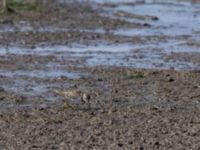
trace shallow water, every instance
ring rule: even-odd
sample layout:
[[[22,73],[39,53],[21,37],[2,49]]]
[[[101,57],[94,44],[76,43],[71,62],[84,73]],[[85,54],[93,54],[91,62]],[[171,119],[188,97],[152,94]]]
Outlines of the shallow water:
[[[38,78],[51,79],[62,77],[65,77],[69,79],[77,79],[84,75],[85,74],[73,72],[63,70],[59,70],[53,69],[55,70],[31,70],[23,71],[25,70],[20,71],[22,70],[12,71],[4,70],[0,70],[0,74],[1,76],[12,77],[12,78],[21,76],[26,77]]]
[[[140,49],[137,51],[139,55],[143,55],[143,58],[139,59],[135,59],[134,56],[127,61],[122,62],[118,63],[112,59],[115,63],[112,64],[124,64],[128,66],[143,68],[153,68],[168,69],[172,67],[172,65],[174,69],[192,70],[190,69],[199,69],[200,65],[198,63],[194,65],[190,60],[179,62],[178,60],[174,60],[171,62],[167,62],[164,60],[165,56],[170,55],[175,52],[178,53],[184,53],[182,52],[192,53],[193,52],[200,53],[200,49],[199,46],[192,46],[188,44],[188,38],[183,37],[189,37],[190,41],[194,41],[195,43],[199,43],[200,39],[200,33],[199,35],[200,27],[200,4],[195,4],[191,1],[187,0],[174,1],[170,0],[166,1],[158,0],[136,1],[123,1],[121,0],[119,4],[115,1],[116,7],[109,7],[109,5],[103,5],[104,9],[110,13],[111,17],[117,17],[111,15],[117,12],[123,12],[125,13],[143,16],[149,16],[158,17],[158,20],[156,20],[137,18],[119,17],[120,19],[124,19],[130,21],[130,22],[147,23],[152,26],[148,28],[136,29],[127,29],[127,28],[110,31],[117,35],[132,37],[137,36],[146,40],[145,44],[135,44],[132,49]],[[115,3],[111,0],[112,1],[94,1],[97,3]],[[148,40],[149,36],[156,40]],[[158,39],[167,38],[163,41]]]
[[[50,56],[54,56],[60,59],[80,61],[78,60],[84,60],[84,66],[92,66],[92,67],[101,65],[112,66],[121,66],[141,68],[147,68],[168,69],[173,68],[177,70],[191,70],[200,68],[198,64],[193,64],[189,61],[185,61],[180,62],[175,60],[171,62],[166,61],[165,56],[175,52],[179,53],[188,52],[200,52],[198,47],[185,46],[183,42],[174,40],[170,40],[168,41],[159,42],[155,41],[154,43],[142,44],[144,45],[138,44],[125,43],[123,44],[113,44],[103,43],[95,45],[88,46],[79,44],[72,44],[71,46],[63,45],[46,46],[38,47],[31,49],[15,47],[8,47],[8,50],[2,49],[0,55],[8,55],[12,54],[17,55]],[[32,76],[38,76],[42,77],[42,76],[46,75],[46,77],[52,77],[50,76],[56,77],[62,75],[70,76],[69,72],[61,70],[56,71],[54,66],[48,65],[53,71],[37,71],[21,72],[17,74],[21,75],[26,74]],[[57,69],[62,64],[62,60],[57,64]],[[72,76],[76,76],[76,75],[72,73]],[[71,64],[76,66],[77,64]]]
[[[107,51],[107,46],[98,45],[94,48],[89,46],[88,49],[93,49],[90,54],[86,54],[86,50],[83,48],[84,53],[80,53],[79,55],[85,56],[89,57],[87,61],[88,65],[101,65],[124,66],[142,68],[150,68],[167,69],[171,68],[184,70],[188,70],[199,69],[200,65],[199,63],[192,64],[192,60],[188,59],[184,61],[173,60],[167,63],[165,57],[174,53],[194,53],[200,53],[200,49],[198,45],[196,46],[188,44],[186,43],[193,41],[196,43],[200,43],[200,33],[199,35],[200,27],[200,5],[189,0],[165,0],[167,1],[159,0],[93,0],[89,1],[94,7],[101,7],[107,12],[101,15],[107,15],[114,18],[118,18],[126,20],[132,22],[143,23],[147,23],[152,26],[148,28],[134,29],[127,28],[112,30],[110,32],[116,35],[131,37],[139,37],[145,40],[145,44],[138,43],[130,45],[129,43],[125,44],[117,45],[117,49],[115,45],[111,45],[111,50],[113,47],[113,52],[108,54]],[[117,17],[114,14],[118,12],[124,12],[130,14],[134,14],[142,16],[153,16],[158,18],[158,20],[154,20],[141,18]],[[97,53],[95,54],[94,50],[104,47],[101,53]],[[148,37],[155,38],[155,40],[148,40]],[[106,4],[115,4],[115,8],[111,5],[103,5]],[[159,38],[166,38],[166,40],[159,40]],[[77,53],[80,51],[75,48],[74,49]],[[122,48],[125,52],[120,53]],[[64,0],[61,2],[70,2]]]

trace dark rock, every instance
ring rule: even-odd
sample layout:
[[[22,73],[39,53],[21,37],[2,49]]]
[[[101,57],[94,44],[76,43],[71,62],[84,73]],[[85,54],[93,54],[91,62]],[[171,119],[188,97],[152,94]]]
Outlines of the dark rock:
[[[123,144],[122,143],[118,143],[118,147],[123,147]]]
[[[173,78],[169,78],[168,82],[169,81],[170,82],[174,82],[175,80]]]

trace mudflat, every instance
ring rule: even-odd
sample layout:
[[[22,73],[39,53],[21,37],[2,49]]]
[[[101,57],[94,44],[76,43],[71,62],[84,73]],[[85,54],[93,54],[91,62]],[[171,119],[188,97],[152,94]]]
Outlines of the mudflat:
[[[200,97],[199,46],[198,42],[199,36],[198,27],[189,24],[178,26],[175,19],[167,20],[166,16],[159,16],[158,10],[169,11],[166,6],[170,5],[172,9],[171,13],[181,13],[198,18],[197,6],[183,4],[159,3],[118,3],[65,2],[44,1],[38,9],[32,10],[20,9],[15,13],[0,15],[0,149],[4,150],[34,150],[39,149],[44,150],[57,149],[61,150],[90,149],[100,150],[109,149],[137,149],[141,150],[148,149],[191,149],[198,150],[200,146]],[[139,11],[145,12],[146,8],[152,8],[150,13],[143,14]],[[130,6],[135,12],[130,11]]]

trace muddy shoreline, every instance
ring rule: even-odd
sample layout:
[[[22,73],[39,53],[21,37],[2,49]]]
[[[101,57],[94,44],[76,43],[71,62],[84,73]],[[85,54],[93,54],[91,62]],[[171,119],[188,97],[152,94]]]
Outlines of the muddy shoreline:
[[[71,81],[62,79],[62,82],[70,82],[73,86],[67,89],[56,89],[61,93],[57,93],[61,100],[47,106],[37,105],[31,107],[25,106],[20,109],[14,109],[21,103],[25,103],[26,99],[22,102],[15,97],[1,95],[1,101],[15,101],[15,104],[5,112],[1,112],[1,142],[2,148],[29,149],[94,149],[153,149],[186,149],[184,148],[199,149],[198,139],[199,135],[199,96],[200,88],[198,83],[200,82],[199,73],[168,71],[160,71],[140,70],[116,68],[110,69],[100,68],[91,70],[92,76],[88,78]],[[87,103],[82,101],[82,95],[75,91],[89,94],[90,98]]]
[[[114,150],[123,149],[134,149],[138,150],[153,149],[190,149],[198,150],[200,146],[199,140],[200,136],[200,73],[199,46],[198,42],[199,32],[188,29],[183,25],[184,32],[173,32],[177,29],[158,15],[154,15],[161,7],[164,11],[167,4],[153,3],[143,4],[139,3],[99,4],[84,2],[58,3],[54,1],[46,4],[44,0],[46,8],[33,12],[25,12],[21,11],[17,14],[1,15],[0,22],[0,149],[4,150],[45,150],[56,149],[60,150],[91,149],[99,150],[108,149]],[[174,12],[178,9],[182,12],[191,15],[187,7],[171,4]],[[152,14],[140,14],[140,10],[146,10],[146,6],[152,8]],[[195,6],[193,14],[199,16]],[[133,13],[129,7],[133,7],[137,13]]]

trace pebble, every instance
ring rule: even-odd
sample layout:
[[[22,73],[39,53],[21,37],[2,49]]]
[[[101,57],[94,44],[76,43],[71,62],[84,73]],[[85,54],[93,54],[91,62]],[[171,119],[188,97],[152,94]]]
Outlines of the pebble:
[[[172,78],[171,78],[167,81],[172,82],[176,81]]]

